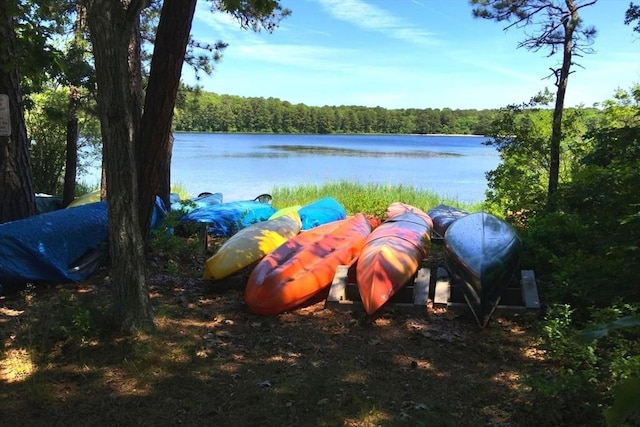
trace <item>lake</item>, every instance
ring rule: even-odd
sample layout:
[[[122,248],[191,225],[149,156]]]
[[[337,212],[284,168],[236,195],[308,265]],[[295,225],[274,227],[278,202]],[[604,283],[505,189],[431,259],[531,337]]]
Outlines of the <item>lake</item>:
[[[205,191],[223,193],[224,201],[252,199],[261,193],[270,193],[274,186],[283,187],[344,181],[394,185],[401,184],[431,191],[464,202],[482,201],[487,187],[485,173],[498,165],[499,157],[495,149],[482,144],[487,138],[474,136],[372,135],[328,135],[176,133],[172,159],[172,183],[184,187],[191,197]]]

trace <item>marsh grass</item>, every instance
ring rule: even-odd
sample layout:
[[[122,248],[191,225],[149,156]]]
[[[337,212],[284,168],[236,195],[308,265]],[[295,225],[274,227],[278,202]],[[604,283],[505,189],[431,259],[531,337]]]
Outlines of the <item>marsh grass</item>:
[[[456,199],[447,198],[434,193],[418,189],[412,186],[375,184],[371,183],[361,184],[345,181],[340,181],[321,185],[304,185],[293,187],[274,187],[272,191],[274,206],[278,208],[299,204],[304,205],[324,197],[333,197],[345,207],[348,215],[352,215],[359,212],[372,215],[382,219],[387,208],[392,203],[398,201],[415,206],[425,211],[440,204],[445,204],[461,208],[469,212],[479,211],[483,207],[482,203],[471,204],[462,202]]]

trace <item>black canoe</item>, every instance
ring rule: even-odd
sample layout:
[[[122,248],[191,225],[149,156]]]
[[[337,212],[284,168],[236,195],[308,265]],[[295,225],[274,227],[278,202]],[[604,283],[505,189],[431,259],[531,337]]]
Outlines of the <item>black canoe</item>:
[[[504,221],[488,213],[479,212],[462,217],[451,223],[445,234],[444,241],[444,254],[453,282],[462,288],[464,296],[470,308],[480,327],[484,327],[498,304],[506,287],[518,274],[522,249],[522,244],[513,227]]]
[[[441,238],[444,236],[447,229],[455,220],[468,215],[468,212],[445,204],[441,204],[431,209],[427,213],[433,222],[433,232]]]

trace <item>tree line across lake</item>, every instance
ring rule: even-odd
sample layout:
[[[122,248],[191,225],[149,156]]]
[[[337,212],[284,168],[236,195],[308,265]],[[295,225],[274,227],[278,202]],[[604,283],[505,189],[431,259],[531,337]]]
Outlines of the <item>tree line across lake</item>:
[[[486,135],[499,110],[453,109],[448,108],[438,109],[387,109],[380,107],[346,106],[326,106],[318,107],[292,103],[274,98],[243,97],[205,92],[198,88],[182,88],[179,92],[173,123],[175,131],[196,132],[247,132],[320,134],[343,133],[433,134],[465,134]]]

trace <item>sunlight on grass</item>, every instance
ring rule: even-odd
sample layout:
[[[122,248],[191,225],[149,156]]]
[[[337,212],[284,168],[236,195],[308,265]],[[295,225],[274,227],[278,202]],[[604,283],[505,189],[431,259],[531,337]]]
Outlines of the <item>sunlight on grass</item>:
[[[10,349],[6,354],[5,358],[0,361],[0,379],[3,381],[8,383],[21,382],[26,380],[36,372],[36,367],[32,361],[29,351],[25,349]]]
[[[358,384],[366,384],[368,377],[365,372],[359,371],[353,371],[349,372],[344,376],[342,380],[347,383]]]
[[[189,194],[185,185],[181,183],[175,183],[171,185],[171,193],[175,193],[179,195],[180,200],[186,200],[192,197]]]

